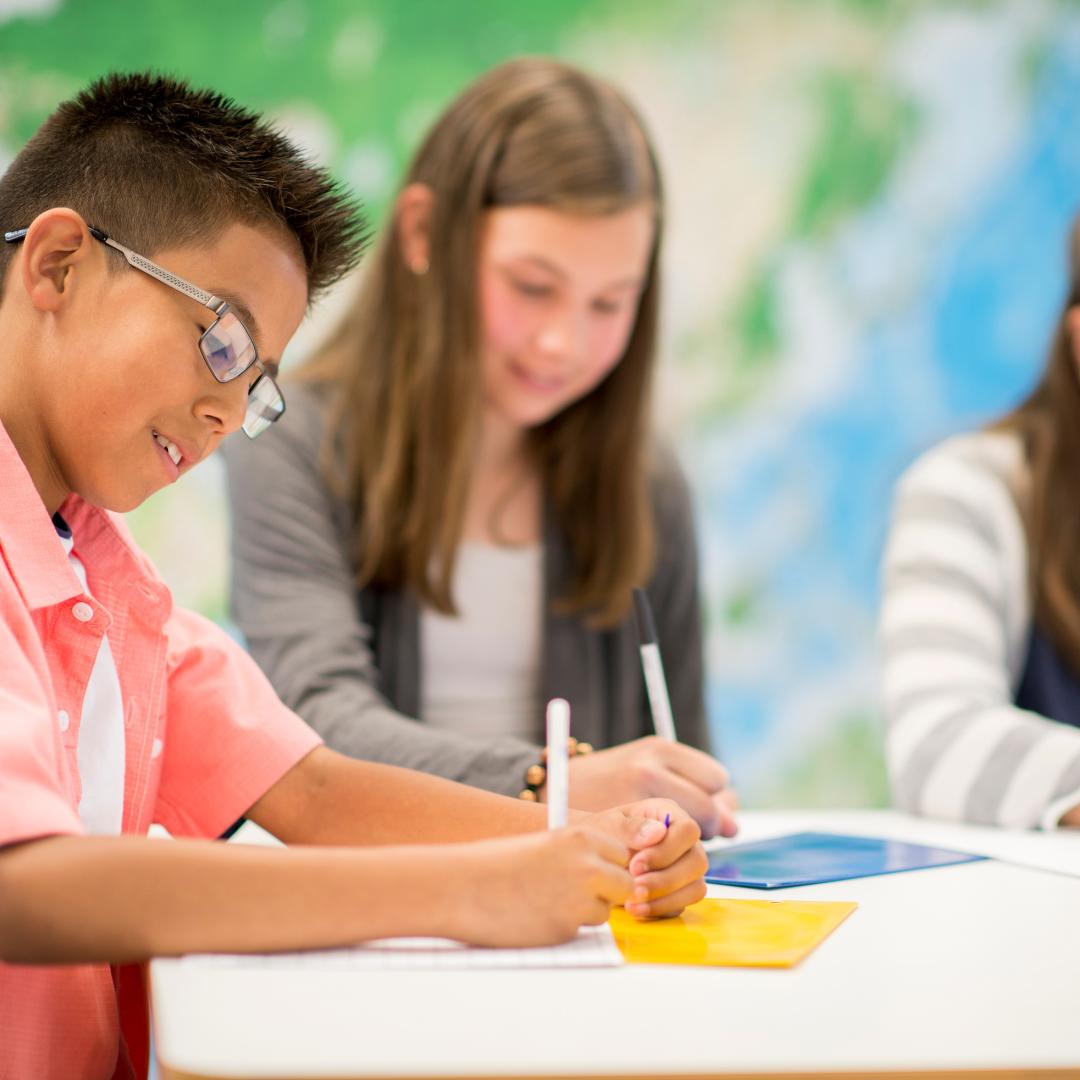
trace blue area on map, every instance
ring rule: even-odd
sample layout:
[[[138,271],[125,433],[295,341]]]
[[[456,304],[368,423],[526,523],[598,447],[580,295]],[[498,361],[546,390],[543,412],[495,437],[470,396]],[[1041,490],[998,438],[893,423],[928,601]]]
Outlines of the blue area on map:
[[[754,461],[733,486],[704,506],[702,529],[725,530],[735,545],[769,509],[768,499],[796,494],[810,505],[814,529],[802,546],[785,552],[780,564],[761,566],[759,607],[792,612],[782,643],[783,669],[768,681],[713,678],[707,698],[719,742],[737,780],[742,772],[751,799],[756,787],[771,784],[770,767],[790,754],[789,740],[774,737],[780,709],[797,707],[798,689],[830,678],[854,664],[874,664],[873,620],[877,602],[879,560],[887,529],[891,492],[897,476],[919,453],[947,434],[976,426],[1018,402],[1038,377],[1065,288],[1066,240],[1069,225],[1080,206],[1080,139],[1076,135],[1076,102],[1080,100],[1080,40],[1066,37],[1044,61],[1033,87],[1025,139],[1009,164],[952,231],[941,236],[923,297],[888,321],[867,327],[860,341],[857,373],[840,398],[798,419],[781,448]],[[823,609],[828,597],[843,598],[837,605],[862,613],[861,626]]]

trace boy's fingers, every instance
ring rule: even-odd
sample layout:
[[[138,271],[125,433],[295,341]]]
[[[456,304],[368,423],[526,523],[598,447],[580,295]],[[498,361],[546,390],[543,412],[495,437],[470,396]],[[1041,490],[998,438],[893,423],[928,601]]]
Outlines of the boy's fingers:
[[[597,828],[588,828],[586,831],[589,841],[597,855],[605,862],[621,868],[626,868],[631,858],[632,850],[629,844],[605,831]]]
[[[611,824],[614,833],[631,852],[654,846],[665,839],[668,829],[661,820],[635,812],[633,808],[618,810],[603,814],[604,820]]]
[[[683,818],[672,821],[662,841],[652,846],[634,852],[629,863],[630,872],[636,876],[652,871],[660,870],[672,865],[692,850],[698,843],[700,831],[694,821]]]
[[[624,905],[627,913],[639,918],[673,917],[679,914],[686,908],[705,898],[706,887],[703,881],[693,882],[674,892],[652,901],[640,902],[631,900]]]
[[[594,926],[601,925],[607,921],[610,915],[610,910],[613,904],[606,901],[597,899],[587,910],[582,919],[582,925],[589,926]]]
[[[632,894],[634,887],[634,880],[627,871],[606,862],[598,862],[593,885],[596,896],[610,906],[624,903]]]
[[[663,844],[635,853],[629,863],[629,872],[638,880],[675,869],[680,874],[695,874],[703,877],[708,865],[708,857],[697,839],[692,824],[687,823],[680,825],[673,824],[668,837]]]

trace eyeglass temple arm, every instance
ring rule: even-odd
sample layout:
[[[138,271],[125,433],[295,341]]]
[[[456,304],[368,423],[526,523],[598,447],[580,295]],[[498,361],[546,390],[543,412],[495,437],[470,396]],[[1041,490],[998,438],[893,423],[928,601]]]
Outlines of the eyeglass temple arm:
[[[171,273],[149,259],[135,252],[111,238],[102,230],[88,224],[88,230],[97,239],[121,253],[129,264],[156,278],[163,283],[195,300],[213,311],[220,316],[228,306],[226,302],[212,294]]]
[[[116,241],[102,230],[94,226],[88,225],[88,230],[95,239],[120,252],[131,266],[148,274],[172,288],[188,296],[213,311],[219,317],[225,313],[229,306],[227,302],[168,271]],[[25,228],[4,232],[4,241],[10,243],[18,242],[25,238],[30,229]]]

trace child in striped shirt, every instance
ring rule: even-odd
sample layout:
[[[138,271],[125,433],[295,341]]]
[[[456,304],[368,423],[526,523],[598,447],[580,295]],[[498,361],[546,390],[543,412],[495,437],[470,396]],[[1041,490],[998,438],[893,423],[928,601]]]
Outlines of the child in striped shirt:
[[[1026,828],[1080,825],[1080,374],[1080,223],[1072,232],[1070,290],[1056,328],[1044,374],[1027,399],[987,429],[949,439],[919,459],[899,481],[884,563],[880,635],[887,730],[887,760],[896,804],[906,811],[983,824]]]

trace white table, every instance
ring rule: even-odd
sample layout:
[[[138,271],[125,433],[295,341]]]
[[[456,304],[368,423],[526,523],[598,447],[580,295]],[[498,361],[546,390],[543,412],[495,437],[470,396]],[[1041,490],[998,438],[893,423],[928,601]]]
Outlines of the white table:
[[[156,1046],[164,1080],[212,1077],[695,1077],[991,1073],[997,1076],[1080,1076],[1080,833],[1019,835],[920,821],[887,812],[745,812],[741,840],[812,829],[883,835],[983,852],[995,847],[1008,857],[1052,867],[1047,871],[992,861],[772,892],[709,886],[713,896],[854,900],[861,906],[802,965],[792,970],[634,966],[603,970],[350,973],[240,969],[201,970],[165,959],[151,964]]]

